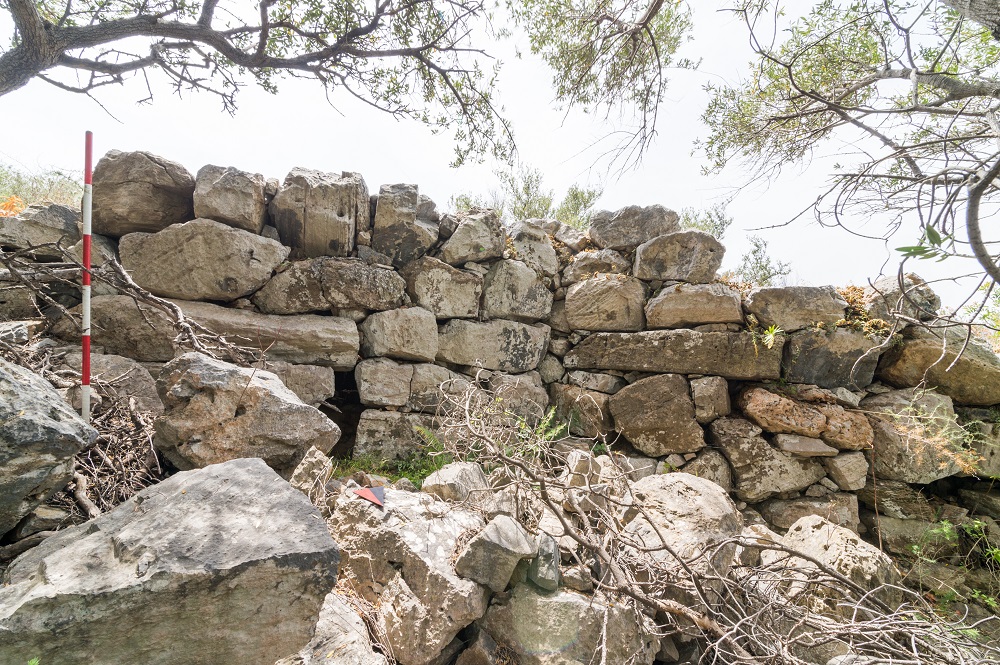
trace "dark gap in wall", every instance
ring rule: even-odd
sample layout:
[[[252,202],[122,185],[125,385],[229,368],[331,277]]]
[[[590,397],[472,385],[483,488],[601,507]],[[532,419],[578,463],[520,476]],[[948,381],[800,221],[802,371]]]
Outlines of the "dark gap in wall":
[[[331,456],[335,458],[348,458],[352,455],[355,443],[357,430],[361,415],[365,408],[361,403],[354,372],[355,371],[335,372],[335,396],[318,408],[339,426],[341,430],[341,437],[331,452]]]

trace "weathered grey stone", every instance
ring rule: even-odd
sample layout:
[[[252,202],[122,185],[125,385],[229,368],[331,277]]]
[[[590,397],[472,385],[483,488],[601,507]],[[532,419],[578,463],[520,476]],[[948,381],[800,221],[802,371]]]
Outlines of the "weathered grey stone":
[[[569,372],[566,376],[567,383],[578,386],[587,390],[591,390],[610,394],[614,394],[629,384],[621,377],[609,374],[585,372],[577,370]]]
[[[479,316],[480,301],[483,289],[483,278],[475,273],[457,269],[435,258],[425,256],[407,265],[402,272],[406,282],[407,292],[416,304],[432,312],[438,319],[463,318],[475,318]]]
[[[569,369],[591,369],[715,375],[731,379],[748,380],[776,379],[780,377],[781,348],[778,344],[773,348],[754,344],[752,336],[745,333],[699,332],[684,330],[666,330],[632,333],[597,333],[586,338],[565,356],[564,365]]]
[[[505,235],[497,213],[491,210],[478,211],[463,218],[451,236],[441,247],[439,256],[443,262],[453,265],[460,265],[470,261],[477,262],[501,257],[504,251]]]
[[[709,449],[701,451],[696,458],[683,465],[683,472],[689,474],[712,481],[728,492],[733,490],[733,481],[732,470],[724,455],[716,450]]]
[[[434,360],[439,350],[437,325],[434,315],[421,307],[390,310],[373,314],[366,319],[359,328],[362,337],[361,348],[366,357],[381,356],[404,360],[424,361],[429,362]]]
[[[312,498],[314,491],[318,488],[322,488],[331,477],[334,469],[333,462],[327,454],[313,446],[305,454],[301,460],[296,466],[289,478],[289,482],[292,487],[302,492],[308,497]]]
[[[640,245],[636,250],[633,273],[638,279],[653,280],[679,280],[685,282],[704,284],[712,281],[721,265],[725,252],[724,246],[711,235],[700,231],[689,230],[659,236]]]
[[[380,311],[401,307],[405,299],[405,281],[393,270],[370,265],[360,259],[321,257],[294,263],[270,279],[253,297],[253,302],[262,312],[270,314],[295,314],[343,309],[373,310]]]
[[[413,413],[391,412],[369,409],[362,412],[357,428],[354,451],[356,455],[371,455],[380,460],[404,460],[420,453],[426,444],[417,428],[432,430],[434,425],[434,418],[426,414]]]
[[[992,423],[976,422],[975,426],[978,430],[978,434],[970,444],[979,460],[976,464],[978,477],[1000,477],[1000,424]]]
[[[94,233],[117,238],[132,232],[157,232],[173,224],[185,222],[194,218],[193,199],[195,180],[182,165],[145,152],[123,152],[112,150],[99,160],[93,172],[93,200],[92,229]]]
[[[799,434],[804,436],[818,438],[826,430],[827,418],[817,407],[797,401],[769,391],[763,388],[754,387],[741,391],[737,404],[747,417],[768,432],[779,433]]]
[[[371,245],[374,250],[390,257],[394,266],[399,268],[424,255],[438,239],[438,231],[437,224],[431,220],[418,218],[417,211],[419,200],[417,185],[408,184],[382,185],[375,211]]]
[[[914,519],[900,519],[867,512],[862,512],[861,520],[877,540],[883,550],[906,557],[913,557],[916,549],[922,558],[944,560],[958,554],[959,546],[956,538],[948,538],[941,523]]]
[[[820,437],[823,441],[841,450],[866,450],[871,448],[874,438],[874,433],[868,418],[861,412],[848,410],[836,404],[816,404],[815,408],[827,418],[825,428]]]
[[[832,325],[845,317],[847,303],[832,286],[813,287],[799,286],[790,287],[765,287],[756,289],[746,298],[745,307],[748,313],[753,315],[762,327],[776,326],[786,332],[791,332],[819,324]]]
[[[695,419],[694,405],[690,397],[688,382],[685,377],[675,374],[664,374],[640,380],[622,389],[609,399],[609,409],[614,419],[615,427],[635,448],[646,454],[657,457],[675,453],[686,453],[698,451],[705,445],[703,430]]]
[[[602,249],[594,251],[586,251],[576,254],[571,262],[562,272],[562,286],[569,286],[598,274],[627,274],[631,268],[631,263],[618,252],[610,249]]]
[[[660,205],[653,205],[648,207],[628,206],[613,213],[608,211],[596,211],[591,215],[589,233],[591,240],[599,247],[607,249],[631,251],[643,243],[658,236],[679,231],[679,217],[675,212]]]
[[[555,232],[554,236],[557,241],[561,243],[574,252],[579,252],[591,245],[589,235],[581,230],[568,225],[560,223],[558,228]]]
[[[734,470],[737,494],[743,501],[756,502],[780,493],[803,490],[825,476],[825,471],[817,460],[792,457],[774,448],[763,438],[761,429],[749,421],[735,417],[717,419],[708,425],[709,441],[726,456]]]
[[[102,295],[116,295],[120,292],[114,287],[99,278],[104,274],[114,272],[106,265],[110,260],[118,258],[118,243],[113,239],[100,235],[92,234],[91,241],[91,265],[93,274],[91,292],[94,297]],[[83,241],[81,240],[68,249],[69,254],[82,264],[83,260]]]
[[[988,406],[1000,403],[1000,358],[986,345],[973,338],[966,344],[965,327],[947,328],[943,330],[931,330],[918,326],[912,326],[903,331],[903,343],[890,348],[883,356],[878,369],[879,379],[893,386],[902,387],[925,385],[937,389],[961,404],[981,406]]]
[[[573,332],[568,322],[566,315],[565,298],[554,301],[552,307],[550,314],[546,321],[553,330],[565,334],[570,334]]]
[[[742,324],[743,318],[740,292],[727,285],[718,283],[708,284],[695,284],[679,283],[666,287],[646,304],[645,311],[648,329],[681,328],[707,324]]]
[[[0,281],[0,321],[10,321],[33,318],[39,316],[39,312],[34,292],[26,287]]]
[[[600,659],[602,646],[607,649],[607,663],[634,663],[638,665],[651,665],[658,650],[659,642],[647,625],[648,621],[629,604],[611,603],[599,596],[589,597],[571,591],[561,590],[551,593],[540,591],[529,585],[517,585],[508,604],[491,606],[483,622],[483,628],[498,642],[513,650],[520,665],[564,665],[590,663]],[[602,635],[606,635],[606,643],[602,645]]]
[[[514,227],[511,232],[511,240],[516,253],[516,258],[524,263],[538,273],[548,276],[556,275],[559,271],[559,261],[550,237],[540,226],[530,222],[521,222]]]
[[[506,589],[516,566],[524,559],[533,558],[537,553],[537,545],[523,527],[509,516],[499,515],[491,520],[483,531],[479,532],[466,546],[456,559],[455,566],[456,572],[461,576],[478,582],[490,588],[495,592],[500,592]]]
[[[356,233],[369,230],[371,217],[367,185],[359,173],[344,172],[340,175],[301,168],[292,168],[270,204],[270,215],[283,243],[292,248],[292,257],[297,259],[324,256],[348,256],[353,249]]]
[[[484,278],[483,299],[484,314],[491,318],[503,318],[530,323],[547,318],[551,310],[553,299],[552,293],[539,278],[538,274],[521,261],[509,260],[495,262]]]
[[[822,498],[800,498],[788,500],[772,499],[762,504],[759,508],[762,515],[770,524],[780,529],[789,529],[800,519],[807,516],[819,516],[839,526],[847,528],[856,533],[860,522],[857,497],[853,494],[841,492]]]
[[[538,553],[531,562],[528,571],[528,579],[540,588],[547,591],[554,591],[558,589],[560,578],[560,554],[558,544],[553,537],[545,533],[540,533],[537,537]]]
[[[706,424],[720,417],[729,415],[731,411],[731,404],[729,395],[728,382],[722,377],[710,376],[691,380],[691,393],[695,408],[695,419],[702,424]]]
[[[876,482],[869,480],[865,487],[858,491],[859,501],[864,505],[882,515],[898,519],[931,521],[935,519],[935,510],[924,496],[904,482],[888,480],[880,480]]]
[[[645,287],[640,280],[622,275],[601,274],[577,283],[569,288],[565,301],[567,322],[571,329],[593,331],[641,331],[644,327],[645,321],[643,309],[645,301]]]
[[[836,457],[838,453],[837,449],[827,445],[820,439],[808,437],[796,434],[776,434],[774,438],[776,446],[785,453],[799,457]]]
[[[334,590],[324,600],[315,629],[315,634],[308,644],[294,656],[279,661],[273,665],[387,665],[388,661],[383,655],[374,651],[368,630],[362,618],[347,599]]]
[[[532,325],[504,320],[481,322],[455,319],[448,322],[440,329],[438,337],[439,346],[437,360],[455,364],[511,372],[522,372],[534,369],[538,366],[548,346],[550,328],[543,324]]]
[[[977,488],[959,490],[959,494],[962,504],[969,508],[972,513],[978,515],[984,515],[996,519],[1000,519],[1000,495],[995,491],[990,490],[990,484],[984,484],[983,489]]]
[[[15,561],[6,573],[0,596],[0,626],[5,637],[0,642],[0,661],[19,664],[29,653],[47,663],[94,663],[100,665],[134,662],[162,665],[193,665],[204,662],[267,665],[308,643],[323,599],[337,579],[338,550],[316,508],[258,459],[242,459],[172,476],[91,522],[59,532]],[[125,635],[121,626],[132,627]]]
[[[470,385],[469,379],[438,365],[430,364],[414,364],[413,369],[413,376],[410,387],[410,396],[406,405],[410,410],[436,413],[443,403],[446,395],[462,395]]]
[[[436,496],[446,501],[460,503],[468,501],[473,505],[482,505],[492,495],[493,491],[485,474],[479,464],[471,462],[453,462],[430,474],[424,481],[421,487],[422,491]]]
[[[396,660],[402,665],[431,665],[461,629],[483,616],[487,608],[488,590],[475,582],[457,577],[451,559],[459,538],[465,531],[482,529],[484,521],[472,512],[439,501],[430,495],[385,489],[385,508],[380,509],[350,492],[341,495],[329,523],[330,529],[346,556],[341,573],[365,600],[376,607],[375,619],[378,629],[383,633]]]
[[[198,170],[193,197],[195,217],[211,219],[238,228],[259,234],[264,226],[267,216],[267,202],[265,197],[266,181],[263,175],[245,172],[232,167],[224,167],[207,165]]]
[[[14,528],[21,519],[64,487],[72,478],[74,467],[73,456],[92,445],[98,434],[77,415],[46,380],[24,368],[0,358],[0,533],[5,533]]]
[[[550,384],[549,391],[551,404],[555,409],[556,416],[559,422],[568,422],[569,432],[574,435],[586,437],[595,437],[607,434],[612,430],[611,418],[608,405],[609,394],[585,390],[576,386],[563,384]]]
[[[355,377],[361,403],[368,406],[404,406],[410,398],[411,383],[413,376],[413,365],[398,363],[387,358],[371,358],[359,362],[355,369]]]
[[[301,400],[305,403],[312,406],[318,406],[334,396],[336,392],[336,380],[334,368],[303,364],[297,365],[280,361],[269,361],[266,369],[272,372]]]
[[[31,256],[44,260],[63,260],[61,252],[56,247],[37,247],[44,244],[58,243],[67,248],[80,240],[81,232],[77,225],[80,217],[79,211],[60,204],[38,204],[30,206],[14,217],[0,216],[0,246],[12,249],[23,250],[33,248]]]
[[[860,452],[847,452],[822,461],[830,478],[836,482],[840,489],[846,491],[856,491],[865,487],[869,466],[864,454]]]
[[[15,542],[34,534],[45,531],[55,531],[85,521],[82,516],[74,515],[70,510],[49,505],[43,504],[36,507],[23,519],[19,523],[16,528],[9,532]]]
[[[538,371],[543,383],[548,384],[560,381],[565,374],[565,371],[558,357],[548,352],[540,362],[538,367]]]
[[[819,330],[803,330],[790,335],[784,349],[784,367],[786,380],[793,383],[815,384],[824,388],[834,388],[843,387],[855,389],[864,388],[872,382],[879,357],[876,349],[883,340],[869,338],[865,334],[847,329],[837,329],[830,332]]]
[[[499,398],[503,401],[505,409],[523,418],[530,424],[535,424],[541,419],[548,407],[548,394],[538,372],[532,371],[515,375],[500,373],[494,373],[489,380],[489,389]]]
[[[911,319],[928,320],[936,318],[937,312],[941,305],[941,300],[928,284],[916,274],[908,273],[903,276],[901,285],[899,275],[890,275],[882,277],[875,281],[872,286],[866,289],[866,311],[869,319],[880,319],[891,323],[895,317],[894,312]]]
[[[274,270],[288,255],[289,249],[270,239],[207,219],[197,219],[190,222],[171,226],[155,234],[131,233],[121,238],[119,249],[122,264],[138,285],[161,297],[197,300],[232,301],[250,294],[262,287],[271,277]]]
[[[136,361],[123,356],[108,354],[91,354],[91,374],[95,387],[108,398],[127,400],[134,397],[138,410],[157,416],[163,412],[164,408],[157,391],[156,382],[148,370]],[[64,363],[76,372],[82,371],[82,353],[68,353],[64,358]]]
[[[339,427],[314,407],[304,404],[271,372],[232,365],[198,353],[187,353],[168,363],[160,373],[157,384],[166,411],[154,423],[155,434],[153,444],[176,467],[185,470],[245,457],[259,457],[280,473],[288,477],[311,446],[328,454],[341,435]]]

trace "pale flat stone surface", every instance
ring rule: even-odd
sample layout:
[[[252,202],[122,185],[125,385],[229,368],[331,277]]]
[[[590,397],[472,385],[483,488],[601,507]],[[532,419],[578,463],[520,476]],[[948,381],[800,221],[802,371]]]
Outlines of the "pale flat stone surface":
[[[786,332],[791,332],[819,324],[832,325],[845,317],[847,303],[832,286],[812,287],[794,286],[792,287],[765,287],[754,290],[746,299],[745,306],[748,313],[754,315],[760,325],[765,328],[774,325]]]
[[[622,275],[600,274],[592,278],[573,284],[568,290],[565,301],[567,323],[571,329],[593,331],[640,331],[646,326],[643,308],[645,301],[645,287],[640,280]]]
[[[499,320],[483,322],[456,319],[448,322],[441,328],[438,336],[439,346],[437,360],[462,365],[500,371],[521,372],[532,370],[538,366],[548,346],[550,328],[544,324],[530,325],[513,321]]]
[[[740,292],[724,284],[694,284],[680,283],[666,287],[646,304],[645,310],[648,329],[663,329],[682,328],[708,324],[743,324],[743,315]]]
[[[725,252],[725,247],[711,235],[698,231],[682,231],[657,237],[642,244],[636,250],[633,273],[638,279],[653,280],[675,280],[700,284],[704,284],[712,281],[721,265]]]
[[[827,445],[820,439],[803,436],[795,434],[775,434],[775,442],[778,448],[786,453],[800,457],[836,457],[838,453],[837,449]]]
[[[292,168],[270,204],[270,214],[283,244],[292,248],[292,258],[306,258],[322,256],[348,256],[353,249],[357,232],[367,232],[370,226],[370,212],[368,187],[359,173],[344,172],[340,175],[301,168]]]
[[[261,174],[242,171],[233,167],[207,165],[198,170],[193,197],[195,217],[212,219],[225,224],[259,234],[267,220],[266,179]]]
[[[689,384],[684,376],[673,374],[664,374],[640,380],[622,389],[609,399],[609,408],[614,420],[616,430],[641,452],[658,458],[673,453],[687,453],[699,451],[705,445],[704,432],[695,419],[695,409],[689,393]]]
[[[187,170],[179,164],[147,152],[123,152],[112,150],[99,160],[93,172],[93,200],[92,229],[94,233],[117,238],[132,232],[157,232],[173,224],[194,220],[193,203],[195,180]]]

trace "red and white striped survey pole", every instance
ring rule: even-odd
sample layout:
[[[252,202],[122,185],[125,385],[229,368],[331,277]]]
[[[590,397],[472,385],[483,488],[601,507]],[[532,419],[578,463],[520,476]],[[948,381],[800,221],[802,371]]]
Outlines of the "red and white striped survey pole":
[[[90,423],[91,373],[90,361],[91,345],[91,223],[92,201],[92,146],[93,134],[88,130],[85,135],[85,158],[84,193],[82,206],[83,234],[82,241],[83,245],[82,300],[82,367],[81,390],[81,415],[85,422]]]

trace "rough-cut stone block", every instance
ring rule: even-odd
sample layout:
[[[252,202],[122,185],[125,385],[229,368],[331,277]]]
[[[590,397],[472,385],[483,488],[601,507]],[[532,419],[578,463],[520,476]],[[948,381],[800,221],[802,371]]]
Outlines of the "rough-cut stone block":
[[[837,329],[831,332],[819,330],[803,330],[790,335],[785,345],[784,354],[785,379],[792,383],[814,384],[824,388],[846,387],[853,389],[864,388],[872,382],[879,355],[877,348],[881,343],[881,339],[872,339],[862,333],[845,329]]]
[[[825,428],[820,436],[822,440],[840,450],[865,450],[871,448],[874,437],[874,433],[868,419],[863,413],[856,411],[849,411],[838,405],[832,404],[816,404],[815,407],[827,418]]]
[[[569,423],[569,433],[579,436],[595,437],[607,434],[612,430],[611,419],[608,404],[609,396],[603,393],[585,390],[576,386],[561,384],[550,384],[549,391],[552,406],[556,409],[557,421]]]
[[[417,185],[408,184],[382,185],[375,210],[371,241],[371,248],[390,257],[394,266],[399,268],[424,255],[438,239],[438,223],[418,218],[417,211],[419,200]]]
[[[45,244],[61,242],[63,247],[69,247],[80,239],[81,233],[78,223],[80,215],[79,211],[59,204],[32,205],[13,217],[0,216],[0,247],[22,250],[31,249],[30,253],[21,256],[29,256],[42,260],[63,260],[62,252],[53,247],[38,247]]]
[[[263,175],[245,172],[232,167],[224,167],[207,165],[198,170],[193,198],[195,217],[210,219],[258,234],[261,232],[267,218],[266,181]]]
[[[872,286],[865,290],[866,311],[870,319],[880,319],[891,323],[897,313],[910,319],[929,320],[936,318],[937,312],[941,305],[941,300],[928,284],[916,274],[909,273],[903,276],[902,286],[898,275],[890,275],[882,277],[875,281]]]
[[[567,383],[578,386],[587,390],[592,390],[609,394],[614,394],[629,384],[621,377],[609,374],[585,372],[577,370],[567,373]]]
[[[791,287],[765,287],[754,290],[748,297],[745,303],[746,311],[755,317],[762,327],[776,326],[786,332],[791,332],[821,323],[825,325],[832,325],[844,318],[847,306],[846,302],[832,286],[812,287],[795,286]]]
[[[357,427],[354,455],[372,455],[381,460],[404,460],[420,453],[426,444],[417,428],[433,429],[434,418],[424,414],[382,411],[369,409],[363,412]]]
[[[538,366],[548,346],[550,328],[544,325],[531,325],[503,320],[484,322],[460,320],[448,321],[440,330],[437,360],[455,364],[501,371],[522,372],[534,369]]]
[[[723,454],[717,450],[707,449],[699,453],[697,457],[683,466],[683,472],[712,481],[728,492],[733,490],[733,476],[731,467]]]
[[[643,308],[645,301],[645,287],[640,280],[622,275],[602,274],[575,284],[569,288],[565,301],[567,323],[571,329],[591,331],[641,331],[645,323]]]
[[[370,225],[370,211],[368,189],[364,180],[358,173],[344,172],[339,176],[309,169],[293,168],[270,204],[271,217],[283,244],[292,248],[292,258],[306,258],[322,256],[346,256],[353,250],[356,233],[368,230]]]
[[[524,559],[533,558],[537,553],[537,545],[520,523],[505,515],[500,515],[491,520],[484,530],[476,535],[459,555],[455,563],[456,572],[461,576],[481,583],[498,593],[505,590],[517,565]]]
[[[763,380],[780,378],[781,349],[777,344],[773,349],[754,342],[753,337],[746,333],[700,332],[685,330],[664,330],[633,333],[597,333],[586,338],[565,356],[564,365],[568,368],[656,372],[660,373],[705,374],[743,380]]]
[[[707,324],[742,324],[743,318],[740,293],[735,289],[724,284],[692,284],[681,283],[667,286],[647,303],[645,310],[648,329],[681,328]]]
[[[514,247],[517,259],[523,262],[538,273],[548,276],[552,276],[559,272],[559,261],[550,236],[539,226],[533,223],[525,221],[520,223],[514,227],[511,233],[511,240]]]
[[[763,388],[748,388],[741,393],[738,400],[738,405],[747,417],[768,432],[796,434],[817,438],[823,433],[826,427],[826,417],[818,408],[769,391]]]
[[[633,273],[638,279],[653,280],[675,280],[694,283],[707,283],[712,281],[722,262],[725,252],[724,246],[711,235],[698,231],[684,231],[656,237],[644,243],[637,248],[634,262]]]
[[[772,525],[781,529],[788,529],[801,519],[810,516],[817,516],[857,533],[860,522],[857,497],[848,493],[836,493],[824,498],[800,498],[788,500],[774,499],[766,502],[760,508],[761,515]]]
[[[642,452],[655,457],[676,453],[690,453],[701,449],[705,444],[703,430],[695,419],[695,409],[689,393],[689,386],[685,377],[674,374],[665,374],[640,380],[622,389],[609,399],[609,407],[617,430],[636,448]]]
[[[608,211],[596,211],[591,215],[589,233],[591,240],[599,247],[607,249],[631,251],[643,243],[658,236],[679,231],[679,217],[675,212],[660,205],[653,205],[648,207],[629,206],[612,213]]]
[[[485,261],[501,257],[504,251],[505,233],[496,212],[491,210],[468,215],[461,220],[454,232],[442,246],[440,250],[440,260],[452,265],[459,265],[469,262]]]
[[[860,452],[847,452],[822,461],[830,477],[843,491],[856,491],[865,487],[869,466],[864,454]]]
[[[94,233],[117,238],[131,232],[157,232],[173,224],[185,222],[194,218],[193,203],[195,180],[182,165],[145,152],[121,152],[113,149],[98,161],[93,174],[93,199],[92,228]]]
[[[593,251],[586,251],[576,254],[562,273],[562,286],[569,286],[575,283],[589,278],[597,274],[627,274],[631,268],[631,263],[618,252],[613,250],[604,249]]]
[[[480,301],[483,289],[483,277],[472,272],[460,270],[434,258],[424,257],[407,265],[402,272],[408,293],[415,303],[432,312],[439,319],[462,318],[475,318],[479,316]]]
[[[405,308],[374,313],[359,326],[362,337],[361,349],[366,357],[381,356],[398,359],[430,362],[434,360],[438,352],[438,331],[435,317],[431,312],[419,307]]]
[[[820,439],[803,436],[795,434],[776,434],[774,438],[778,448],[784,452],[799,457],[835,457],[838,453],[837,449],[827,445]]]
[[[413,373],[413,365],[398,363],[387,358],[372,358],[360,361],[355,369],[355,376],[361,403],[368,406],[405,406],[410,398],[410,390]]]
[[[484,313],[487,317],[508,319],[530,323],[548,318],[553,302],[553,294],[540,279],[537,273],[521,261],[509,260],[495,262],[484,277],[483,302]]]
[[[318,406],[334,396],[336,392],[336,383],[335,372],[334,368],[303,364],[295,364],[279,361],[272,361],[267,363],[267,369],[279,377],[283,383],[305,403],[314,406]]]
[[[691,380],[691,392],[695,407],[695,416],[698,423],[705,424],[721,417],[729,415],[731,411],[728,383],[724,377],[710,376]]]
[[[405,301],[405,281],[393,270],[368,264],[359,259],[347,258],[320,257],[292,263],[288,268],[274,276],[251,299],[262,312],[272,314],[295,314],[335,310],[367,310],[382,311],[400,307]]]

